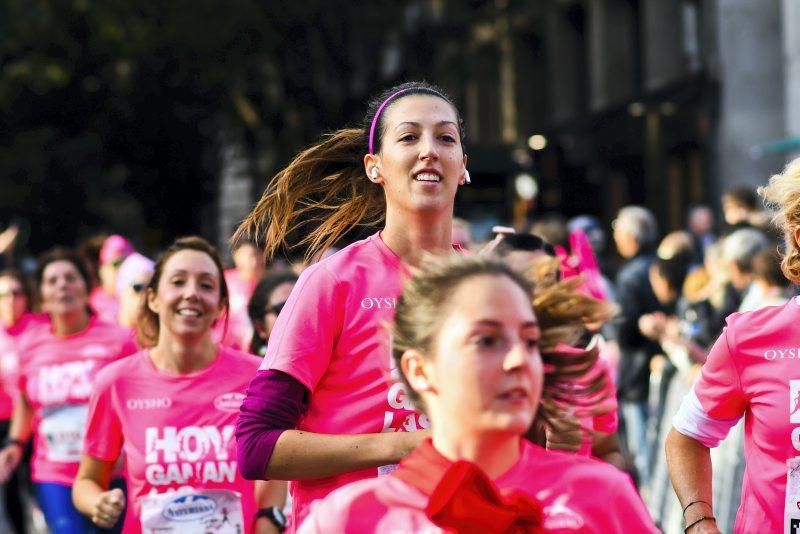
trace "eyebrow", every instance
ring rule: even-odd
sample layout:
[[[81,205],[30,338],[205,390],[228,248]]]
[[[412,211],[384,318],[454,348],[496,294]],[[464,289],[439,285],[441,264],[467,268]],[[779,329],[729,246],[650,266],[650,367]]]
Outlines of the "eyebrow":
[[[487,319],[479,320],[476,324],[495,327],[502,327],[503,325],[501,322],[493,320]],[[534,321],[528,321],[521,324],[519,328],[535,328],[540,329],[538,322]]]
[[[165,274],[169,276],[180,275],[190,274],[188,270],[182,269],[178,269],[167,273]],[[215,274],[210,272],[201,272],[197,274],[200,276],[208,276],[214,278],[216,278]]]
[[[397,129],[401,127],[401,126],[408,125],[416,127],[421,127],[420,123],[412,121],[404,121],[400,123],[394,128]],[[452,121],[444,120],[437,123],[436,126],[449,125],[454,126],[452,127],[457,127],[456,123]]]

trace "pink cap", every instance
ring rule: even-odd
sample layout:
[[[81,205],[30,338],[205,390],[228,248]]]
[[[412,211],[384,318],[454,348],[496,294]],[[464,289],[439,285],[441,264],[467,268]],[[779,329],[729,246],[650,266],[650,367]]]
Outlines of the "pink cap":
[[[119,235],[114,234],[105,239],[99,254],[100,265],[105,264],[120,259],[124,259],[135,251],[133,245],[125,238]]]

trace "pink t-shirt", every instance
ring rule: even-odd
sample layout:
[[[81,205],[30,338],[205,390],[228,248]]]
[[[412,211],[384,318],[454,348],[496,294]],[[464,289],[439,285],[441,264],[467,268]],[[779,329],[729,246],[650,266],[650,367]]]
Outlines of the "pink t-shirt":
[[[94,388],[95,376],[104,366],[135,351],[136,347],[131,341],[127,330],[100,322],[92,317],[87,328],[81,332],[67,336],[57,336],[48,329],[27,338],[20,348],[21,354],[19,388],[25,395],[34,412],[33,426],[35,443],[32,464],[32,479],[37,482],[47,482],[71,485],[75,478],[80,460],[88,400]]]
[[[800,329],[796,326],[800,318],[800,305],[793,299],[786,304],[743,313],[735,313],[728,317],[726,327],[712,348],[704,365],[699,379],[683,403],[673,422],[676,430],[713,447],[741,417],[745,416],[744,441],[746,464],[742,486],[741,501],[734,528],[735,533],[766,532],[782,532],[784,527],[784,498],[787,474],[786,461],[800,454]]]
[[[100,320],[109,324],[118,324],[119,320],[119,302],[116,296],[108,294],[103,288],[98,286],[93,289],[90,293],[89,302],[90,306]]]
[[[592,459],[556,451],[548,451],[523,440],[521,458],[517,464],[494,481],[500,490],[518,490],[538,499],[543,506],[545,530],[550,534],[604,533],[634,533],[641,534],[658,532],[628,476],[608,464]],[[421,491],[394,476],[360,481],[342,488],[312,505],[310,514],[299,530],[300,534],[338,532],[379,533],[390,532],[438,533],[442,531],[427,519],[424,510],[429,499]]]
[[[20,359],[19,347],[26,342],[27,337],[36,335],[34,331],[41,330],[47,333],[49,320],[46,315],[26,313],[10,328],[0,327],[0,420],[10,420],[13,412],[13,406],[19,392],[18,388]]]
[[[388,325],[393,319],[396,298],[400,293],[407,269],[376,233],[309,267],[300,277],[274,327],[262,369],[273,369],[287,373],[302,383],[312,392],[308,411],[297,427],[301,430],[326,434],[347,434],[412,431],[427,427],[427,418],[416,413],[401,384],[392,380],[399,372],[391,362]],[[309,504],[345,484],[361,479],[374,477],[390,468],[371,468],[322,479],[291,482],[294,520],[298,523],[305,517]]]
[[[100,373],[90,403],[84,452],[95,458],[108,461],[116,460],[124,449],[127,463],[128,497],[131,506],[124,525],[124,533],[141,533],[140,512],[142,500],[149,495],[173,492],[183,488],[232,490],[240,493],[247,532],[251,532],[251,520],[257,510],[254,495],[254,482],[243,479],[237,469],[234,426],[246,388],[261,362],[260,358],[223,347],[212,364],[200,371],[185,375],[167,373],[156,369],[146,350],[109,366]]]
[[[253,333],[253,329],[252,324],[248,315],[248,303],[259,281],[258,279],[253,280],[249,280],[242,277],[237,269],[228,269],[224,271],[224,275],[228,289],[230,310],[228,327],[230,332],[229,336],[246,351],[249,347]]]

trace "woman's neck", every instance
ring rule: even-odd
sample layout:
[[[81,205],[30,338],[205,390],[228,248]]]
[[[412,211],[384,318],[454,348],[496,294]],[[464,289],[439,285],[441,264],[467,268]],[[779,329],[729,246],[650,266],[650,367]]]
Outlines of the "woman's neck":
[[[491,479],[495,479],[509,470],[519,461],[520,453],[520,436],[512,433],[495,434],[491,436],[463,436],[455,437],[446,435],[445,430],[438,433],[434,424],[432,443],[439,453],[452,461],[463,459],[472,462],[482,469]]]
[[[217,347],[209,334],[192,341],[181,340],[162,332],[157,345],[151,349],[150,354],[154,364],[159,370],[177,374],[187,374],[204,369],[214,361],[217,355]]]
[[[81,310],[72,313],[60,315],[51,315],[52,331],[58,336],[66,336],[78,333],[86,329],[89,323],[89,317],[85,310]]]
[[[382,241],[405,263],[412,266],[418,266],[427,254],[444,255],[452,252],[452,213],[434,214],[429,217],[415,216],[411,217],[397,210],[387,209],[386,223],[381,235]]]

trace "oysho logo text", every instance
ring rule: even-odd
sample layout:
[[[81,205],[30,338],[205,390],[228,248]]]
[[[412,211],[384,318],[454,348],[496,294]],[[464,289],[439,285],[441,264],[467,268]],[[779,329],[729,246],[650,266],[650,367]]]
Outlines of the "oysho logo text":
[[[163,398],[154,398],[132,399],[128,399],[126,403],[126,407],[131,410],[161,409],[172,407],[172,402],[171,398],[165,397]]]
[[[396,305],[396,298],[392,297],[367,297],[362,299],[360,304],[361,308],[366,309],[394,309]]]
[[[784,349],[771,349],[767,350],[763,353],[763,357],[767,360],[784,359],[796,359],[799,357],[798,348],[788,348]]]

